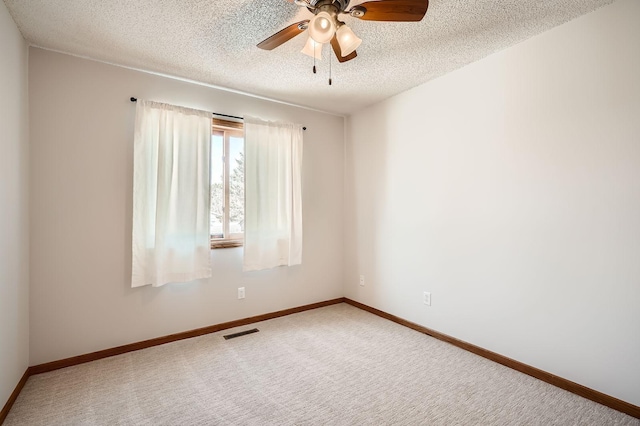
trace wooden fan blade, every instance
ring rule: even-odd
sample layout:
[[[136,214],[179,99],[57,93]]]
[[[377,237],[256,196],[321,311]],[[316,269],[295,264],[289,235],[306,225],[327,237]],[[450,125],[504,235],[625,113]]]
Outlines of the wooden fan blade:
[[[271,50],[275,48],[288,41],[299,34],[305,30],[300,28],[300,24],[308,24],[309,20],[304,20],[297,23],[292,24],[268,38],[258,44],[257,47],[266,50]]]
[[[380,0],[378,1],[371,1],[362,3],[354,8],[364,8],[366,11],[360,19],[374,21],[414,22],[420,21],[426,13],[429,4],[428,0]]]
[[[354,51],[347,56],[343,57],[341,54],[341,50],[336,36],[334,35],[330,42],[334,52],[339,62],[342,63],[350,60],[355,58],[357,55],[356,51]]]

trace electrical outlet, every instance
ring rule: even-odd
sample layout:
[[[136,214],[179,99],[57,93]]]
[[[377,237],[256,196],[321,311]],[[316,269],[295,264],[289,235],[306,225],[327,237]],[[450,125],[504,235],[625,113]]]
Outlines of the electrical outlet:
[[[244,287],[240,287],[239,289],[238,287],[238,299],[244,299],[245,297],[245,289]]]
[[[432,293],[424,291],[426,292],[423,292],[423,301],[425,305],[431,306],[431,294]]]
[[[365,284],[365,280],[364,275],[360,275],[359,280],[359,284],[360,286],[364,286]]]

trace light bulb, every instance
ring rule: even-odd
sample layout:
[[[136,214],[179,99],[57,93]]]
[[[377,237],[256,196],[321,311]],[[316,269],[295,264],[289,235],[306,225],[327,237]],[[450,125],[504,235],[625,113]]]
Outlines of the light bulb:
[[[323,59],[322,58],[322,45],[316,42],[310,37],[308,37],[307,41],[304,47],[301,52],[309,56],[314,57],[319,60]]]
[[[308,29],[310,37],[315,41],[322,44],[329,42],[334,36],[336,29],[335,18],[325,11],[321,11],[310,20]]]
[[[350,28],[346,25],[341,25],[336,32],[336,37],[339,44],[342,56],[346,57],[358,48],[362,41],[361,39],[356,36]]]

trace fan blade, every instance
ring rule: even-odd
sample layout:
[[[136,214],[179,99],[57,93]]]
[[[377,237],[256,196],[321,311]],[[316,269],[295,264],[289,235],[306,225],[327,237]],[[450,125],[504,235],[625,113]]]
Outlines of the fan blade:
[[[377,1],[371,1],[362,3],[353,8],[364,8],[366,11],[360,19],[364,20],[379,21],[412,22],[420,21],[425,15],[429,4],[428,0],[381,0]]]
[[[354,51],[348,55],[349,56],[343,57],[341,54],[341,50],[336,36],[334,35],[330,42],[334,52],[339,62],[342,63],[350,60],[355,58],[357,55],[356,51]]]
[[[257,47],[266,50],[271,50],[275,48],[288,41],[299,34],[305,30],[300,28],[300,24],[308,24],[309,20],[304,20],[297,23],[292,24],[268,38],[258,44]]]

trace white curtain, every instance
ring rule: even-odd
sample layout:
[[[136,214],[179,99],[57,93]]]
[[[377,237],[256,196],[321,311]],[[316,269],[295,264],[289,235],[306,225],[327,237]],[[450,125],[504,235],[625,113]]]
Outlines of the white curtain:
[[[245,234],[243,271],[266,269],[284,265],[302,264],[302,191],[301,174],[303,143],[302,126],[294,124],[263,121],[259,119],[245,116],[244,121],[245,145]]]
[[[185,282],[211,276],[209,221],[209,173],[211,130],[211,113],[138,99],[137,103],[135,128],[134,149],[133,226],[132,237],[132,287],[147,285],[159,286],[172,282]]]

